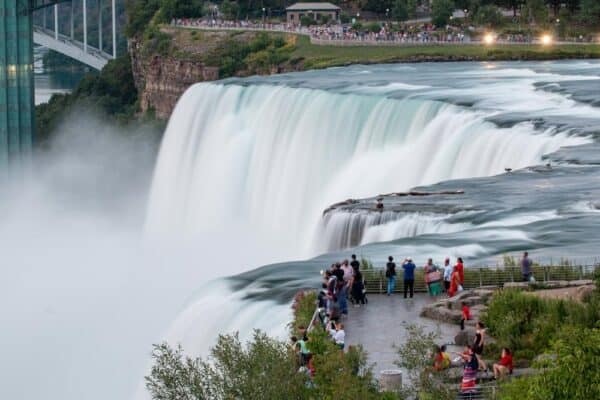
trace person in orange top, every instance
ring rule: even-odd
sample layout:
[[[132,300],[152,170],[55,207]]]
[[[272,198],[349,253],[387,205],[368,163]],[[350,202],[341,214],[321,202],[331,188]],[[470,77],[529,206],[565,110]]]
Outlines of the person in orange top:
[[[449,297],[453,297],[457,292],[460,285],[460,277],[456,267],[455,265],[453,272],[451,276],[451,280],[450,287],[448,291],[448,295]]]
[[[501,378],[509,374],[512,374],[513,368],[513,361],[511,351],[507,348],[503,348],[502,350],[500,362],[493,365],[494,378],[497,379]]]
[[[457,263],[455,266],[455,268],[458,272],[460,280],[460,285],[463,285],[464,287],[464,266],[463,261],[461,257],[458,257],[457,262]]]

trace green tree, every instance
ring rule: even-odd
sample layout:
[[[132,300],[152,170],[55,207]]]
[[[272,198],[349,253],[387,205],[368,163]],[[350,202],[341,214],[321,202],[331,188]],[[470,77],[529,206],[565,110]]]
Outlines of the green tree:
[[[365,4],[364,4],[362,8],[367,11],[371,11],[380,14],[385,14],[387,9],[391,9],[393,6],[394,0],[367,0]]]
[[[407,333],[407,340],[403,345],[396,347],[398,358],[394,363],[399,367],[407,371],[408,376],[405,382],[410,382],[403,386],[402,392],[404,398],[413,398],[415,393],[419,394],[415,398],[422,399],[453,400],[456,398],[456,391],[454,387],[445,383],[450,378],[447,370],[434,372],[432,369],[433,363],[433,355],[439,339],[439,334],[434,332],[426,332],[423,327],[416,325],[409,325],[406,327]]]
[[[418,0],[406,0],[406,7],[408,14],[409,19],[413,19],[416,18],[417,14],[416,15],[417,12]]]
[[[212,349],[210,362],[201,359],[185,356],[181,348],[173,349],[166,344],[156,345],[152,354],[154,364],[146,381],[146,386],[154,400],[194,400],[247,399],[252,400],[301,399],[306,389],[307,375],[297,373],[296,360],[286,344],[270,338],[263,333],[256,331],[252,340],[244,347],[237,334],[219,336],[216,346]]]
[[[522,7],[525,2],[525,0],[498,0],[495,2],[497,6],[504,7],[513,10],[513,17],[516,17],[517,15],[518,10]]]
[[[432,2],[431,9],[432,21],[436,27],[440,28],[445,27],[448,23],[453,13],[455,5],[453,0],[433,0]]]
[[[546,5],[543,0],[526,0],[522,13],[522,17],[526,19],[529,23],[538,24],[542,24],[547,22],[548,18],[548,11]]]
[[[219,8],[221,13],[224,15],[225,19],[232,20],[234,20],[238,18],[239,12],[239,6],[237,2],[228,0],[223,0]]]
[[[500,400],[587,400],[600,398],[600,368],[598,364],[600,357],[600,329],[581,329],[570,326],[564,327],[548,353],[533,365],[544,372],[531,376],[513,380],[501,387]]]
[[[503,16],[497,6],[491,5],[486,5],[479,8],[474,18],[477,24],[496,28],[503,24]]]
[[[583,22],[592,26],[596,26],[600,25],[600,3],[596,0],[581,0],[581,6],[580,17]]]
[[[406,0],[396,0],[393,5],[392,10],[392,15],[395,20],[399,22],[401,22],[405,21],[409,19],[409,14]]]

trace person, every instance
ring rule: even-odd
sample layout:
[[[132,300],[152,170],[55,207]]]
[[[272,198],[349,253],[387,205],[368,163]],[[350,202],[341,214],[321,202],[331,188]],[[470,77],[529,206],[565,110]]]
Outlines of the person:
[[[364,287],[362,275],[360,271],[356,270],[356,272],[352,280],[351,292],[353,300],[356,302],[355,307],[360,307],[360,304],[365,304],[364,292],[363,291]]]
[[[291,339],[293,348],[296,353],[297,354],[300,365],[303,366],[306,364],[308,356],[310,353],[307,346],[306,345],[306,341],[303,339],[299,339],[295,336],[291,336],[293,337]]]
[[[355,254],[352,254],[351,256],[351,260],[350,265],[352,268],[354,272],[354,273],[359,271],[360,267],[360,263],[357,260],[357,258]]]
[[[445,351],[445,346],[436,346],[435,349],[434,362],[433,369],[436,371],[440,371],[446,369],[450,367],[450,360],[449,356]]]
[[[432,296],[436,296],[440,294],[442,290],[441,287],[441,278],[442,278],[437,266],[433,264],[432,258],[429,258],[424,268],[424,273],[425,283],[428,289],[428,293]]]
[[[336,276],[332,274],[330,270],[325,271],[325,279],[327,287],[327,312],[331,315],[333,311],[336,300],[336,296],[337,280]]]
[[[322,288],[319,292],[318,297],[318,307],[321,308],[326,308],[327,306],[327,295],[328,293],[327,288],[327,284],[323,282],[322,284]]]
[[[452,271],[453,273],[453,268],[450,264],[450,259],[446,256],[444,263],[444,287],[446,292],[448,292],[450,288],[451,279]]]
[[[343,261],[341,268],[343,272],[343,278],[344,282],[348,283],[352,277],[353,273],[353,268],[349,265],[349,261],[347,259]]]
[[[344,342],[346,339],[346,333],[344,330],[344,326],[345,325],[340,322],[336,323],[334,325],[332,321],[331,325],[332,325],[330,330],[329,333],[331,337],[335,343],[340,349],[340,350],[344,350]]]
[[[523,281],[527,282],[530,280],[531,276],[531,272],[532,262],[529,258],[528,256],[528,252],[523,252],[523,257],[521,261],[521,270]]]
[[[513,360],[511,352],[508,348],[503,348],[502,350],[500,362],[493,364],[494,379],[498,380],[499,379],[504,377],[509,374],[512,374],[513,370]]]
[[[393,292],[395,288],[396,276],[396,265],[393,261],[393,257],[389,255],[388,260],[388,262],[386,266],[386,270],[387,286],[387,295],[390,296]]]
[[[477,373],[479,368],[478,359],[475,354],[471,346],[467,346],[464,352],[459,354],[463,360],[463,375],[461,384],[460,388],[462,396],[476,392],[476,385]]]
[[[376,204],[376,209],[380,211],[382,211],[384,207],[383,200],[382,198],[378,198]]]
[[[466,320],[470,320],[471,318],[470,309],[467,304],[463,301],[464,302],[461,302],[462,307],[461,320],[460,324],[461,330],[464,330],[465,327],[464,324]]]
[[[342,316],[347,316],[348,312],[347,300],[348,298],[348,282],[343,280],[339,280],[337,284],[338,285],[337,290],[337,297],[340,309]]]
[[[480,369],[487,371],[487,367],[485,363],[482,358],[483,351],[485,342],[485,327],[482,321],[478,321],[476,325],[476,333],[475,340],[473,346],[473,350],[475,354],[478,359]]]
[[[458,291],[460,286],[460,278],[457,270],[455,265],[455,267],[453,267],[453,271],[451,277],[451,282],[450,287],[448,291],[448,295],[449,297],[453,297]]]
[[[410,292],[410,298],[413,298],[414,288],[414,272],[416,268],[415,264],[413,263],[411,257],[405,259],[405,261],[402,266],[404,270],[404,274],[403,278],[404,282],[404,298],[407,298],[407,293]]]
[[[336,263],[332,265],[332,272],[336,277],[338,282],[344,281],[343,280],[344,276],[344,272],[341,268],[341,264],[340,263]]]
[[[464,286],[464,266],[463,259],[460,257],[457,258],[457,263],[455,266],[455,267],[457,270],[459,277],[460,284],[463,288]]]

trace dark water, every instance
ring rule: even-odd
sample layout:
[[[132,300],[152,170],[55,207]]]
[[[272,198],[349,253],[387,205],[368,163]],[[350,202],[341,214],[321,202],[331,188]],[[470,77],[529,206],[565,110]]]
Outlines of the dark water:
[[[44,68],[42,61],[42,57],[46,50],[37,46],[34,50],[34,55],[35,63],[34,68],[35,74],[34,78],[35,84],[35,105],[48,102],[53,94],[67,93],[74,89],[83,76],[87,73],[87,68],[68,68],[57,70],[49,70]]]

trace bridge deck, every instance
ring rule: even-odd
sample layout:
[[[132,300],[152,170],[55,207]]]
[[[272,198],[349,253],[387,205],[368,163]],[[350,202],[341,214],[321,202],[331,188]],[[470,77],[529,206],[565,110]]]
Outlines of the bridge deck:
[[[393,362],[398,358],[392,344],[400,345],[404,343],[407,337],[406,325],[412,323],[424,326],[427,331],[432,332],[439,331],[440,335],[439,344],[454,343],[454,337],[459,330],[458,326],[439,322],[424,318],[419,316],[421,310],[424,305],[432,303],[436,300],[424,294],[415,294],[414,299],[404,299],[402,295],[395,294],[391,296],[372,294],[368,294],[369,303],[365,306],[358,308],[349,305],[349,317],[344,321],[346,334],[346,346],[361,344],[369,354],[369,363],[375,363],[374,371],[375,375],[379,376],[380,371],[388,369],[397,369]]]

